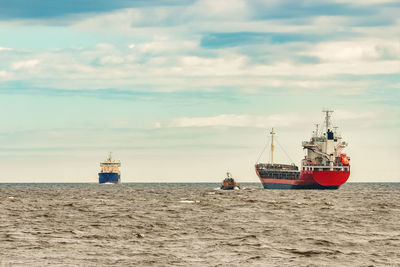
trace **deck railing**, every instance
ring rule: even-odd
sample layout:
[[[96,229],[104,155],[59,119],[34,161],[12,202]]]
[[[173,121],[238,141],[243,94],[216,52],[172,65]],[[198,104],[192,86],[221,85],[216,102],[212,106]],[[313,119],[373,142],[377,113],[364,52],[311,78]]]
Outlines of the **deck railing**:
[[[331,167],[326,165],[306,165],[302,167],[302,170],[306,170],[319,171],[331,170]],[[335,165],[332,170],[335,171],[349,171],[349,166],[339,166]]]

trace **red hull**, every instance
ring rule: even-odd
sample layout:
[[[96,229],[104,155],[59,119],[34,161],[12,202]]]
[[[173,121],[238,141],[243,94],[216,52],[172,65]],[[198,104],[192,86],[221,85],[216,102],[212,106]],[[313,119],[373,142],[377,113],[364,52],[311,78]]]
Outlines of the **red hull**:
[[[345,183],[348,179],[350,175],[350,170],[348,171],[331,171],[328,170],[324,171],[302,171],[301,173],[300,180],[303,177],[307,178],[312,179],[317,183],[323,186],[340,186]]]
[[[266,177],[262,177],[256,168],[257,175],[259,176],[261,182],[265,188],[272,188],[303,189],[336,189],[347,181],[350,175],[350,170],[346,171],[301,171],[299,179],[277,179]]]

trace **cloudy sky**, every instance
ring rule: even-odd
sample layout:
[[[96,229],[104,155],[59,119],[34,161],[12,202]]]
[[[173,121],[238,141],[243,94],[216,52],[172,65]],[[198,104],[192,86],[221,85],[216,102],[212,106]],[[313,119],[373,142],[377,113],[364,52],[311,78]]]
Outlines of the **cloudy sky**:
[[[0,182],[96,182],[100,162],[110,150],[122,163],[122,178],[124,182],[220,182],[228,169],[239,181],[258,182],[253,166],[267,142],[267,130],[275,126],[279,143],[276,156],[277,161],[299,164],[304,154],[300,143],[310,137],[314,124],[323,122],[322,108],[334,109],[334,124],[338,126],[349,146],[346,151],[351,156],[352,168],[351,181],[400,181],[400,5],[398,1],[360,0],[307,1],[263,0],[196,1],[186,0],[135,0],[74,0],[64,1],[42,0],[0,0],[0,147],[1,169]],[[268,161],[268,154],[263,153],[259,161]],[[288,153],[288,158],[280,146]]]

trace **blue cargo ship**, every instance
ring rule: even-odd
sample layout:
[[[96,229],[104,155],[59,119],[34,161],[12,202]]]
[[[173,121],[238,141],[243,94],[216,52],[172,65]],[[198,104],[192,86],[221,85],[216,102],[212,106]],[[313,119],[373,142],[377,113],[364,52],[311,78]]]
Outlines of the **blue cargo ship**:
[[[108,158],[104,161],[100,162],[101,170],[99,174],[99,184],[109,183],[113,183],[116,184],[121,182],[119,167],[122,165],[119,161],[113,161],[111,153],[109,153]]]

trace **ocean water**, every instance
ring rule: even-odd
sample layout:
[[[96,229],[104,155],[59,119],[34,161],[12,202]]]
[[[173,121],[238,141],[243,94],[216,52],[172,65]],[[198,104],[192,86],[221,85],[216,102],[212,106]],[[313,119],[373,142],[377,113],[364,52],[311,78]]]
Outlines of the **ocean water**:
[[[263,190],[260,184],[242,184],[243,190],[235,191],[217,191],[219,184],[132,184],[110,185],[84,184],[0,184],[0,266],[227,266],[400,266],[400,184],[346,184],[338,190],[327,191],[299,190]]]

